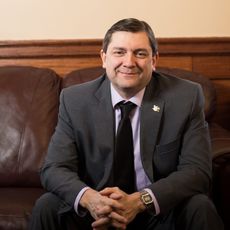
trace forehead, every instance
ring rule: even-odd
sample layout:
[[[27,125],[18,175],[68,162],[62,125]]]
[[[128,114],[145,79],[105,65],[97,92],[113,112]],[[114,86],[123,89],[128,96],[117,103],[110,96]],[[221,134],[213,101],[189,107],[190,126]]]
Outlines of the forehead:
[[[128,48],[135,49],[141,49],[139,48],[147,49],[151,49],[150,43],[147,34],[144,32],[135,32],[137,33],[123,31],[119,31],[112,34],[111,40],[109,45],[108,48],[125,48],[130,49]]]

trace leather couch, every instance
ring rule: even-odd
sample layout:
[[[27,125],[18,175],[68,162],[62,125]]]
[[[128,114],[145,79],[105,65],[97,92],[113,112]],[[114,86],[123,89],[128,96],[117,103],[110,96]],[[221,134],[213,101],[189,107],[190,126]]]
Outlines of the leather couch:
[[[32,208],[36,200],[44,191],[40,183],[39,176],[39,171],[44,159],[49,141],[51,136],[54,131],[57,120],[59,101],[59,95],[62,88],[73,84],[77,84],[97,78],[104,70],[100,67],[96,67],[74,71],[62,78],[50,69],[45,69],[26,66],[6,66],[0,68],[0,229],[9,230],[23,230],[27,228],[27,224],[30,217]],[[198,82],[202,85],[206,99],[205,110],[206,119],[209,123],[212,143],[213,167],[213,187],[210,195],[226,225],[226,229],[230,229],[228,210],[230,206],[230,185],[229,181],[230,171],[230,131],[224,129],[212,121],[216,106],[216,92],[210,80],[198,74],[192,72],[179,69],[159,68],[158,71],[171,75],[184,78]]]

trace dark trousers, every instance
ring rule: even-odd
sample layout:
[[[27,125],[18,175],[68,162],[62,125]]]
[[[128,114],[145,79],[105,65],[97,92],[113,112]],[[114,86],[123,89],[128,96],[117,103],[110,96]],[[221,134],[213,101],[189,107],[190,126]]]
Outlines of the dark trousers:
[[[173,210],[166,214],[161,214],[157,216],[154,216],[146,212],[138,215],[128,226],[128,230],[204,230],[223,230],[224,228],[221,220],[216,211],[214,206],[207,196],[200,194],[192,197],[178,206]],[[35,205],[29,225],[29,230],[85,230],[92,229],[91,224],[93,220],[89,214],[83,217],[78,217],[73,209],[69,209],[65,203],[56,196],[50,193],[46,193],[38,199]]]

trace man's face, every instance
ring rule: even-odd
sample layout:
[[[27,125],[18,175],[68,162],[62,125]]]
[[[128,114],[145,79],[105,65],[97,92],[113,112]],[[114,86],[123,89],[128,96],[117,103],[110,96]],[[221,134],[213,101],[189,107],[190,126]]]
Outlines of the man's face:
[[[102,50],[101,55],[103,66],[106,70],[108,77],[119,94],[125,98],[128,99],[133,96],[147,85],[151,78],[153,69],[155,69],[157,56],[156,55],[152,56],[152,50],[150,45],[149,40],[145,32],[139,32],[135,33],[122,31],[114,32],[105,54]]]

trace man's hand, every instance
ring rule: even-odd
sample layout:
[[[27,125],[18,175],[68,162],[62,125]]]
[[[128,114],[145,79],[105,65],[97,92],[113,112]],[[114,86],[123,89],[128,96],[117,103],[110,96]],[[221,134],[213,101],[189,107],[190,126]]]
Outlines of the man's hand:
[[[103,230],[107,229],[108,226],[113,226],[119,229],[125,229],[127,224],[127,222],[126,218],[119,214],[120,213],[125,209],[122,203],[117,200],[101,194],[98,192],[92,189],[87,189],[81,198],[80,203],[81,206],[89,211],[91,215],[95,220],[92,225],[93,229],[98,230]],[[117,195],[118,197],[119,199],[119,195]]]
[[[100,191],[100,194],[104,196],[112,199],[120,204],[122,208],[121,209],[117,209],[115,208],[113,212],[109,215],[110,218],[116,222],[117,218],[116,216],[117,214],[121,216],[127,220],[127,223],[129,223],[135,218],[137,214],[144,211],[145,209],[145,207],[143,203],[141,202],[140,198],[140,194],[141,193],[137,192],[130,194],[128,194],[124,192],[117,187],[112,187],[114,188],[105,188],[104,190]]]

